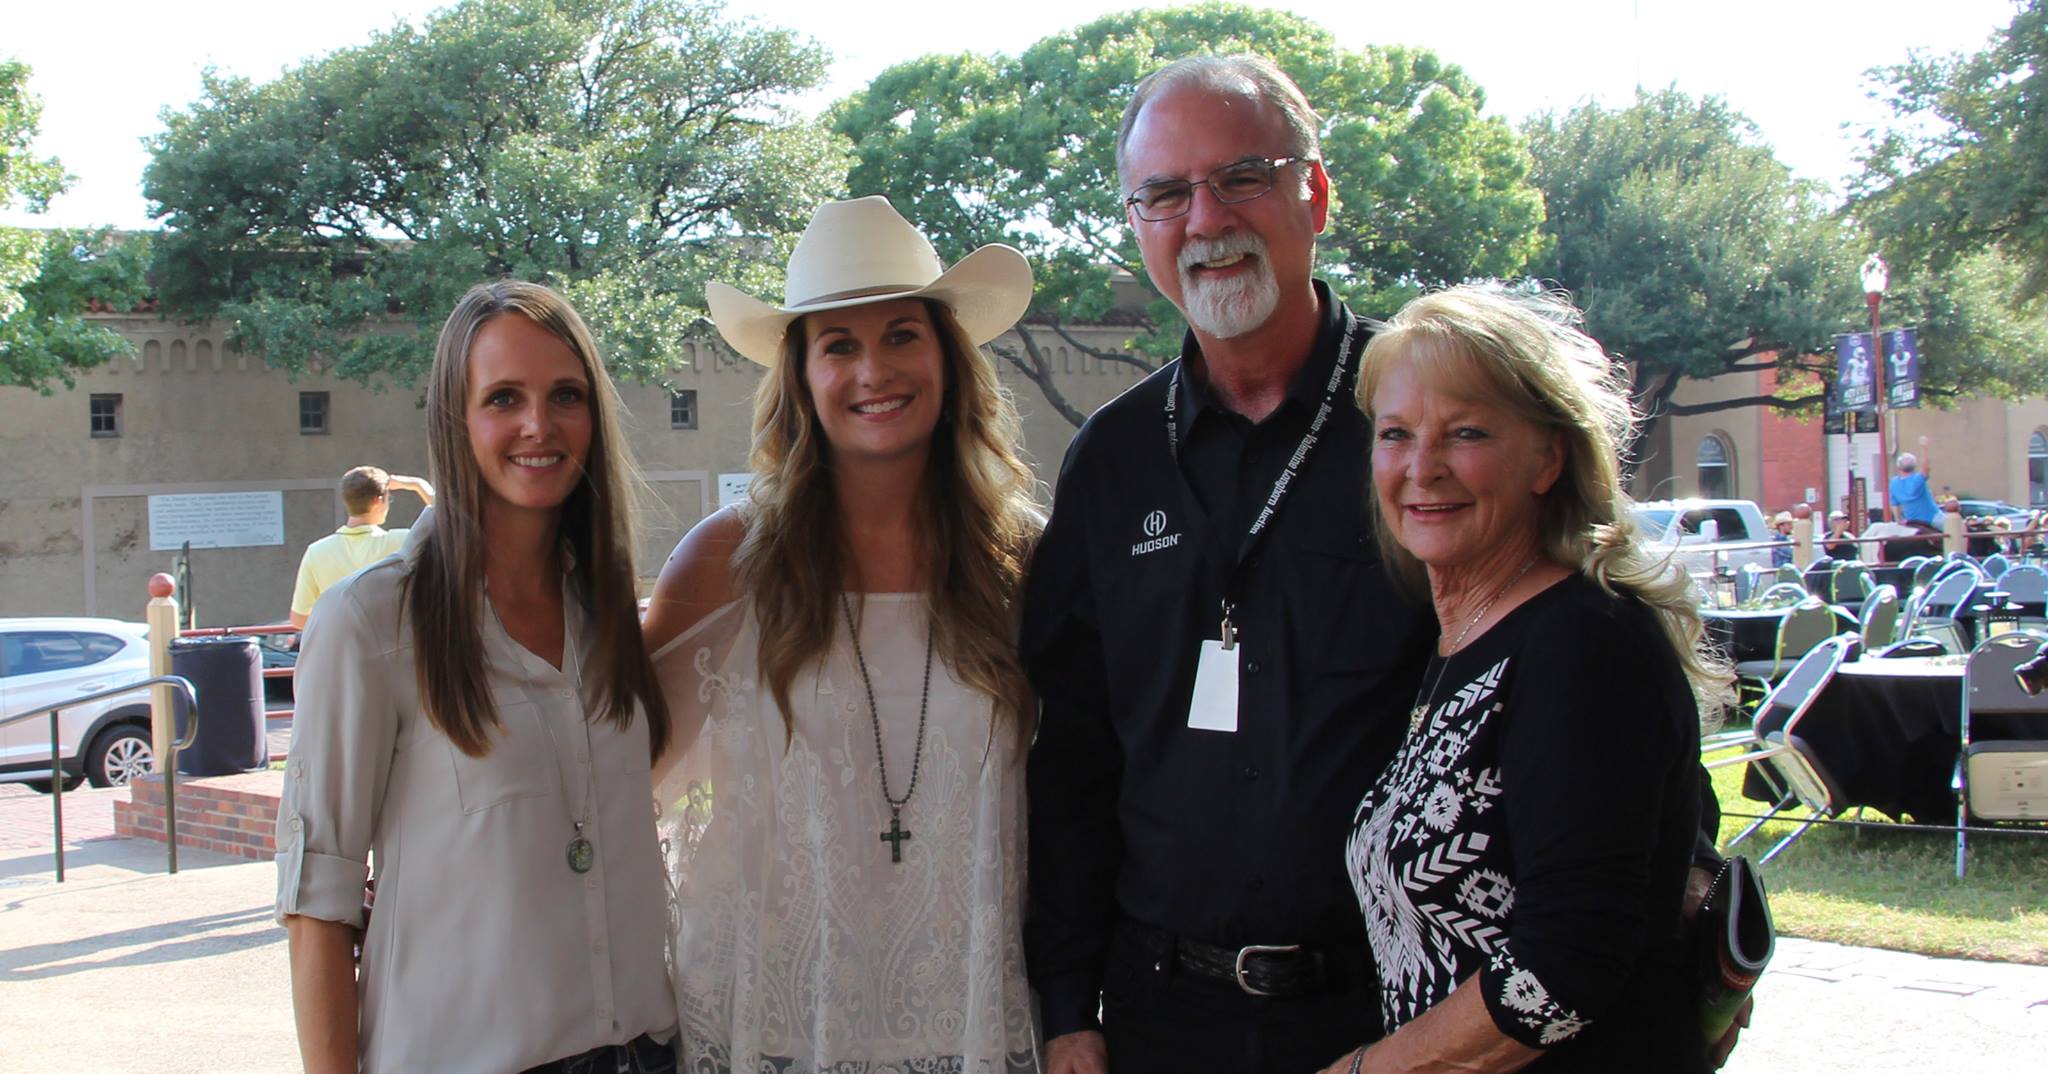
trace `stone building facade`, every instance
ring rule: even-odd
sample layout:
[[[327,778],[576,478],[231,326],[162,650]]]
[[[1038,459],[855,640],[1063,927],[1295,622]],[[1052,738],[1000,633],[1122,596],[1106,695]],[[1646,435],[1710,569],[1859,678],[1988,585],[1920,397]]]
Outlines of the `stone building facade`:
[[[313,373],[291,376],[226,347],[221,324],[183,324],[148,314],[94,316],[135,344],[135,355],[78,376],[76,387],[45,396],[18,387],[0,391],[0,616],[85,614],[140,620],[150,574],[171,569],[179,552],[161,547],[163,522],[152,532],[151,497],[263,493],[281,498],[281,541],[190,551],[191,594],[200,625],[241,625],[284,620],[300,555],[309,542],[332,531],[344,518],[335,485],[345,469],[365,463],[423,476],[427,469],[421,386],[374,389]],[[719,477],[746,473],[752,396],[760,368],[705,339],[693,345],[694,362],[670,377],[675,394],[659,386],[622,382],[630,442],[648,481],[636,562],[646,588],[678,538],[719,504]],[[1143,371],[1125,363],[1099,361],[1053,339],[1050,351],[1062,395],[1084,414],[1138,382]],[[1030,381],[1005,364],[1001,377],[1023,414],[1028,455],[1049,487],[1073,430]],[[1129,329],[1083,328],[1075,335],[1089,347],[1116,349],[1129,337]],[[396,494],[390,526],[404,526],[417,514],[418,500]]]

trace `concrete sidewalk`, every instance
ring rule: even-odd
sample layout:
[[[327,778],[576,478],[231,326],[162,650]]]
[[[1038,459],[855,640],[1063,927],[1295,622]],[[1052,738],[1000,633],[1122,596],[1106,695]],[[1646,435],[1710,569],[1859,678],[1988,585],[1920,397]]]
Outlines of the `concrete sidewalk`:
[[[50,849],[0,849],[0,1065],[5,1071],[278,1072],[298,1070],[283,932],[270,921],[275,868],[198,851],[182,851],[180,874],[167,876],[162,845],[102,837],[74,844],[67,855],[67,883],[54,883]],[[1757,1017],[1727,1069],[1734,1074],[1927,1074],[2011,1074],[2048,1069],[2048,968],[1942,959],[1787,939],[1760,988]]]

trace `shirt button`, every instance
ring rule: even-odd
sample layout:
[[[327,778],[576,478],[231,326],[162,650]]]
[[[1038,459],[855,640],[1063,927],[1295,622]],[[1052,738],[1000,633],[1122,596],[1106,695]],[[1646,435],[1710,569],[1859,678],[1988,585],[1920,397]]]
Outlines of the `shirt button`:
[[[302,821],[298,816],[292,816],[289,821],[289,828],[294,831],[298,831],[302,829]]]
[[[1245,665],[1247,673],[1253,675],[1259,674],[1261,670],[1261,664],[1255,660],[1248,660]]]
[[[586,887],[593,890],[597,887],[598,881],[595,875],[586,877]]]
[[[1243,770],[1243,776],[1246,781],[1256,781],[1260,774],[1259,769],[1255,766],[1246,766]]]

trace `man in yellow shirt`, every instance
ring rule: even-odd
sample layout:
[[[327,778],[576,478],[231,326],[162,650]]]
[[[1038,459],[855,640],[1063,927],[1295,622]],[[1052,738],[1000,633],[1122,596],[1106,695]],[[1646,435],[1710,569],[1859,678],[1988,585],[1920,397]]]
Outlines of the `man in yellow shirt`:
[[[298,573],[289,616],[292,626],[303,628],[319,594],[345,577],[400,550],[409,532],[404,529],[388,531],[381,528],[389,513],[388,495],[391,490],[412,490],[430,507],[434,500],[434,488],[422,478],[391,474],[375,466],[360,466],[350,470],[342,477],[340,490],[348,515],[346,524],[333,534],[313,542],[305,551]]]

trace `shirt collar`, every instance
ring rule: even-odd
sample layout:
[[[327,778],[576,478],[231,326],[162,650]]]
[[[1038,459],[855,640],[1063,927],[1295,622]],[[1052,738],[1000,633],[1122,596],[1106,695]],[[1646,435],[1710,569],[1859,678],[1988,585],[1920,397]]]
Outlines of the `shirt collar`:
[[[359,525],[345,525],[339,528],[336,532],[343,535],[380,534],[386,531],[380,526],[373,524],[361,524]]]
[[[1314,344],[1309,356],[1290,383],[1286,397],[1288,403],[1306,413],[1313,413],[1320,404],[1331,368],[1335,363],[1346,313],[1325,282],[1315,279],[1312,283],[1318,300],[1318,328]],[[1201,372],[1200,345],[1191,329],[1184,337],[1181,359],[1184,374],[1181,378],[1187,412],[1197,417],[1206,411],[1227,412],[1209,389]]]

